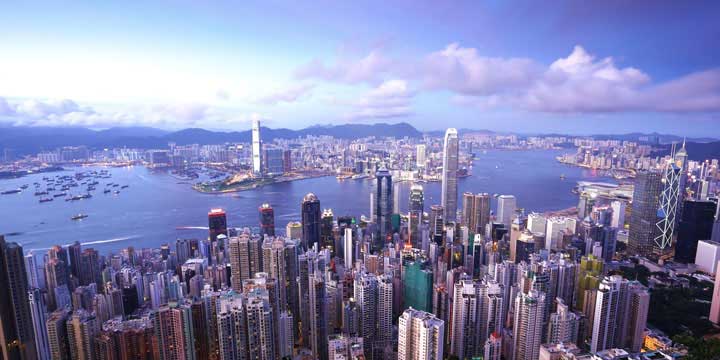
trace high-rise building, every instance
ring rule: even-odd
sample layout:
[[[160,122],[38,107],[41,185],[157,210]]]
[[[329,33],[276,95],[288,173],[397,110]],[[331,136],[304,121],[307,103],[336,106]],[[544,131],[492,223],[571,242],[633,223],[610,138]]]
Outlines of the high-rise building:
[[[222,209],[217,208],[215,209],[211,209],[208,214],[209,232],[209,237],[212,243],[217,240],[218,235],[228,235],[227,223],[226,212]]]
[[[358,273],[355,278],[354,283],[354,298],[358,305],[360,316],[360,332],[359,336],[363,337],[364,341],[369,344],[373,343],[376,338],[378,307],[378,283],[376,275],[368,273]]]
[[[315,359],[327,360],[328,356],[328,348],[327,344],[328,334],[328,318],[329,318],[325,284],[322,274],[319,270],[309,275],[309,318],[310,322],[309,331],[307,338],[309,342],[310,347]]]
[[[0,286],[4,293],[0,298],[0,354],[2,359],[31,359],[36,358],[35,346],[33,332],[33,323],[28,298],[28,287],[23,248],[15,242],[5,242],[4,236],[0,235]]]
[[[514,311],[513,342],[513,360],[533,360],[538,359],[543,332],[543,323],[546,297],[543,292],[535,290],[531,290],[526,293],[520,292],[516,297]]]
[[[627,299],[627,288],[628,282],[619,275],[612,275],[604,278],[601,282],[597,291],[592,328],[592,332],[590,346],[590,351],[595,352],[621,346],[617,341],[622,332],[622,323],[625,315],[625,306]]]
[[[409,200],[409,214],[408,223],[409,241],[413,248],[420,249],[422,244],[420,225],[423,221],[424,205],[424,197],[423,186],[415,184],[411,186]]]
[[[660,173],[655,171],[639,171],[635,179],[635,184],[633,192],[632,210],[628,238],[628,253],[646,256],[653,254],[654,240],[659,233],[659,229],[656,225],[658,217],[658,211],[660,204],[660,197],[663,189],[662,182],[662,177]]]
[[[517,204],[515,196],[511,195],[500,195],[497,199],[497,208],[496,215],[497,221],[505,225],[505,227],[509,229],[511,225],[513,217],[515,213]]]
[[[321,213],[320,202],[316,195],[312,193],[308,193],[303,199],[301,206],[302,228],[302,244],[305,249],[310,249],[316,244],[320,245],[320,230]]]
[[[240,236],[230,238],[229,245],[229,261],[231,269],[231,277],[230,281],[234,290],[239,292],[242,291],[242,282],[255,276],[255,274],[263,270],[262,257],[262,244],[259,237],[246,234],[241,234]]]
[[[718,261],[720,261],[720,243],[710,240],[699,240],[695,260],[698,270],[710,274],[715,274],[717,269]]]
[[[391,217],[393,208],[393,195],[392,176],[383,163],[376,173],[375,203],[374,220],[377,229],[376,238],[373,247],[376,252],[383,248],[387,239],[392,233]]]
[[[378,277],[378,282],[377,321],[377,341],[390,342],[393,338],[393,300],[394,302],[393,289],[394,285],[392,276],[385,274]]]
[[[51,359],[67,360],[71,360],[70,350],[68,342],[68,333],[66,325],[70,315],[70,310],[67,308],[62,308],[50,314],[46,322],[46,328]]]
[[[556,298],[556,312],[552,313],[548,322],[549,324],[549,328],[547,337],[548,343],[556,344],[570,342],[577,344],[578,342],[578,335],[580,330],[581,320],[580,316],[570,310],[568,305],[560,298]]]
[[[39,359],[50,359],[50,352],[46,327],[47,316],[45,304],[42,292],[38,288],[34,288],[28,291],[28,298],[30,309],[36,353]]]
[[[398,353],[397,360],[439,360],[443,359],[443,349],[445,325],[444,322],[431,313],[421,311],[410,308],[404,311],[399,320]]]
[[[260,121],[256,119],[252,121],[252,159],[253,173],[257,176],[262,176],[262,155],[260,129]]]
[[[298,222],[294,222],[290,221],[286,226],[286,236],[288,239],[297,240],[301,240],[303,236],[303,228],[302,223]]]
[[[406,309],[411,307],[415,309],[428,312],[432,312],[433,275],[430,264],[418,258],[413,260],[406,260],[403,262],[404,272],[404,277],[402,282],[403,286],[403,308]]]
[[[343,237],[344,243],[343,250],[344,250],[343,254],[345,270],[350,272],[353,267],[354,259],[353,255],[354,251],[353,234],[353,229],[349,227],[344,229],[344,239]]]
[[[433,242],[441,246],[443,238],[445,223],[444,208],[440,205],[431,205],[430,222],[430,233],[432,237]]]
[[[470,358],[474,356],[478,353],[479,347],[477,342],[480,338],[478,328],[481,320],[478,308],[482,300],[481,288],[479,284],[470,279],[466,279],[458,281],[454,286],[454,293],[452,303],[452,311],[449,330],[450,346],[450,353],[460,359]]]
[[[484,355],[483,360],[501,360],[502,354],[502,337],[499,332],[493,332],[488,338],[484,346]]]
[[[621,347],[630,349],[633,352],[639,352],[643,344],[649,308],[650,299],[650,295],[647,288],[635,280],[628,285],[629,296],[627,305],[626,317],[623,319],[626,323],[623,328],[627,330],[623,335]]]
[[[260,232],[261,236],[275,236],[275,231],[274,210],[269,204],[265,203],[260,206],[259,210],[260,224]]]
[[[470,229],[474,229],[475,227],[474,218],[475,214],[474,207],[474,194],[470,192],[466,192],[462,194],[462,215],[460,224],[466,226]]]
[[[709,240],[712,235],[712,229],[714,222],[715,211],[717,206],[715,202],[711,201],[685,200],[683,204],[683,209],[677,231],[677,241],[675,249],[674,261],[682,263],[691,263],[695,260],[698,247],[699,240]]]
[[[673,145],[673,152],[672,159],[668,160],[664,167],[662,175],[662,191],[660,195],[658,212],[656,225],[659,231],[654,240],[655,252],[661,254],[667,253],[674,239],[674,231],[677,225],[678,217],[684,196],[685,189],[684,188],[687,165],[687,154],[684,141],[682,147],[677,153],[674,153],[675,145]]]
[[[184,303],[171,302],[162,306],[152,314],[153,327],[157,345],[155,352],[160,355],[160,359],[191,359],[195,356],[193,327],[192,324],[192,314],[190,306]]]
[[[95,336],[100,332],[100,326],[94,314],[82,309],[73,312],[66,322],[68,342],[71,356],[72,359],[94,359],[95,343]]]
[[[459,142],[457,129],[452,128],[448,128],[445,134],[443,150],[443,171],[441,189],[441,204],[445,210],[445,217],[446,221],[456,221],[458,195],[457,178],[459,155]]]
[[[416,164],[417,168],[424,168],[426,164],[426,146],[423,144],[420,144],[416,145]]]
[[[717,325],[720,324],[720,262],[717,262],[716,268],[714,284],[711,302],[710,312],[708,317],[711,322]]]
[[[487,193],[479,193],[474,196],[474,203],[473,208],[475,213],[472,222],[472,226],[469,225],[469,230],[475,233],[483,234],[488,223],[490,223],[490,195]]]

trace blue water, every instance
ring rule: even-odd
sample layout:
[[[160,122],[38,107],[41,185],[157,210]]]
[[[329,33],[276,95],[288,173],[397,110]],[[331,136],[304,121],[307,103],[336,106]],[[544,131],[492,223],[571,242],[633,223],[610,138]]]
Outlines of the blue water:
[[[62,197],[48,203],[39,203],[32,182],[44,184],[42,176],[52,177],[60,173],[37,174],[17,179],[0,179],[0,190],[14,189],[23,184],[30,184],[29,188],[20,194],[0,195],[0,234],[17,233],[6,237],[6,241],[17,241],[27,250],[43,250],[55,244],[67,244],[77,241],[105,252],[118,250],[128,246],[141,247],[156,247],[164,243],[173,243],[178,238],[207,237],[207,229],[178,230],[177,227],[207,227],[207,211],[217,206],[227,210],[229,227],[256,227],[259,222],[257,208],[265,201],[274,207],[278,232],[283,235],[286,223],[300,220],[300,201],[307,192],[314,192],[319,198],[323,208],[332,208],[335,215],[369,215],[369,194],[373,180],[338,180],[333,176],[272,185],[258,189],[230,194],[215,195],[201,194],[164,172],[153,172],[143,167],[136,167],[108,168],[113,179],[101,179],[93,198],[74,202],[65,202]],[[558,151],[506,151],[494,150],[479,155],[473,166],[472,177],[459,179],[459,194],[465,191],[516,195],[519,206],[529,211],[545,211],[563,209],[576,205],[577,197],[570,192],[579,180],[610,181],[588,170],[566,166],[555,161]],[[440,183],[426,183],[425,188],[425,207],[428,212],[430,205],[440,203]],[[105,182],[113,182],[131,186],[117,195],[101,193]],[[410,184],[401,184],[401,210],[406,211]],[[86,171],[99,168],[86,167],[69,169],[62,173],[71,175],[77,171]],[[90,216],[80,221],[71,221],[71,217],[79,212]],[[560,174],[565,174],[566,178],[561,181]]]

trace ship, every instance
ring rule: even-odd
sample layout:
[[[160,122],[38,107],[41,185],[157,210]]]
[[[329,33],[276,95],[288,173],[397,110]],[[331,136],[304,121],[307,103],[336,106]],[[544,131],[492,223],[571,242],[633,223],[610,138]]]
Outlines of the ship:
[[[52,198],[41,198],[39,201],[40,203],[49,202],[55,200]]]
[[[121,186],[121,189],[124,189],[129,187],[129,185],[125,185]]]
[[[88,215],[84,214],[78,214],[76,215],[71,217],[71,220],[81,220],[88,217]]]
[[[54,194],[53,197],[62,197],[67,195],[68,194],[64,192],[62,193]]]
[[[106,194],[111,193],[111,190],[110,189],[106,189],[102,192]]]
[[[19,189],[15,189],[11,190],[7,190],[0,193],[0,194],[4,195],[20,193],[23,190]]]

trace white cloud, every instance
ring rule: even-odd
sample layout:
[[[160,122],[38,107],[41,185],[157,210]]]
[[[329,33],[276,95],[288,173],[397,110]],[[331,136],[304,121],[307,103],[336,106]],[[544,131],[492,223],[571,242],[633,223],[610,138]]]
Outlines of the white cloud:
[[[295,72],[295,77],[301,79],[319,79],[329,81],[353,84],[360,83],[376,83],[386,74],[390,72],[393,66],[393,62],[382,53],[380,49],[374,49],[364,57],[358,58],[343,57],[338,59],[335,64],[327,65],[319,59],[315,59],[310,62],[299,67]]]
[[[385,82],[367,92],[364,96],[357,100],[349,103],[351,111],[342,117],[348,120],[377,119],[386,119],[391,118],[406,117],[412,115],[411,102],[414,93],[409,90],[407,82],[404,80],[393,79]]]
[[[255,102],[263,104],[273,105],[281,103],[291,103],[299,101],[301,99],[309,96],[315,86],[314,84],[299,84],[267,94],[255,100]]]

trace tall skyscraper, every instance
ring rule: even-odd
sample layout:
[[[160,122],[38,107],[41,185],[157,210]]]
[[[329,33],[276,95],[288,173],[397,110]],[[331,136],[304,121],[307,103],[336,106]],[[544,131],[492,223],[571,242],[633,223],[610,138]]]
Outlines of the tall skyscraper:
[[[72,359],[94,359],[95,343],[95,336],[100,332],[100,326],[94,314],[90,313],[83,309],[73,311],[73,313],[66,321],[69,348]]]
[[[678,152],[673,154],[673,158],[667,161],[663,170],[662,189],[660,197],[660,205],[657,213],[658,219],[656,225],[659,231],[654,240],[655,244],[655,250],[661,254],[667,253],[673,241],[675,228],[677,225],[678,217],[683,200],[687,154],[685,150],[685,143]],[[673,145],[673,150],[675,149],[675,145]]]
[[[37,288],[34,288],[28,291],[28,298],[30,309],[36,353],[39,359],[50,359],[50,352],[47,332],[46,329],[47,314],[45,304],[41,290]]]
[[[378,306],[378,283],[376,275],[367,273],[360,273],[356,275],[354,282],[354,298],[357,302],[360,315],[360,335],[366,343],[370,344],[375,341],[376,337]]]
[[[226,212],[222,209],[216,208],[210,210],[208,214],[209,233],[209,237],[212,242],[216,242],[218,235],[222,235],[228,236]]]
[[[617,341],[623,331],[622,327],[625,316],[628,288],[628,282],[619,275],[612,275],[604,278],[600,284],[596,296],[591,338],[590,349],[593,353],[606,349],[623,346]]]
[[[481,302],[482,292],[480,284],[470,279],[466,279],[458,281],[454,286],[454,293],[452,303],[452,313],[450,323],[450,354],[457,356],[460,360],[472,357],[479,353],[479,345],[477,341],[485,339],[479,339],[479,328],[481,317],[478,309]]]
[[[392,229],[391,218],[393,207],[393,195],[392,176],[383,163],[376,173],[375,206],[374,219],[377,229],[376,239],[373,245],[374,250],[378,251],[383,248],[388,236],[392,234]]]
[[[658,217],[658,211],[660,204],[660,197],[663,189],[662,182],[662,177],[660,173],[655,171],[639,171],[635,179],[635,183],[633,194],[632,208],[628,238],[628,254],[639,254],[645,256],[652,255],[654,246],[654,240],[659,233],[659,229],[656,225]]]
[[[516,200],[515,196],[511,195],[500,195],[497,199],[497,208],[496,215],[497,221],[505,225],[505,227],[509,229],[511,225],[512,220],[516,210]]]
[[[350,271],[353,267],[354,260],[353,255],[354,251],[353,234],[353,229],[348,227],[344,229],[344,254],[343,252],[345,271]]]
[[[445,222],[444,208],[440,205],[432,205],[430,215],[430,232],[432,239],[436,244],[441,245],[443,237]]]
[[[526,293],[521,292],[516,297],[514,311],[513,342],[514,353],[512,359],[515,360],[533,360],[538,359],[543,332],[543,323],[546,297],[543,292],[535,290],[531,290]]]
[[[50,314],[46,322],[46,329],[47,333],[51,359],[56,359],[67,360],[71,359],[68,341],[67,321],[70,315],[70,310],[67,308],[62,308]]]
[[[3,359],[32,359],[36,358],[32,318],[28,298],[28,288],[23,249],[15,242],[5,242],[4,236],[0,235],[0,288],[4,290],[0,300],[0,353]]]
[[[394,294],[393,289],[394,285],[392,276],[385,274],[378,277],[378,288],[377,317],[378,321],[377,336],[377,341],[390,342],[393,338],[393,308]]]
[[[191,308],[187,304],[174,302],[170,302],[169,304],[162,306],[152,314],[153,327],[157,343],[157,347],[156,352],[160,355],[160,359],[192,359],[195,355]]]
[[[475,213],[473,217],[472,226],[474,227],[469,226],[470,230],[476,233],[483,234],[485,230],[486,225],[490,222],[490,195],[487,193],[479,193],[474,196],[474,203],[473,208]]]
[[[674,260],[683,263],[692,263],[695,259],[699,240],[709,240],[712,235],[712,230],[714,222],[715,211],[717,206],[715,202],[709,201],[687,200],[683,204],[683,209],[677,232],[677,242],[675,248]]]
[[[446,221],[456,221],[458,195],[457,178],[459,155],[459,142],[457,130],[453,128],[446,129],[443,150],[443,172],[441,188],[441,203],[445,211],[445,217]]]
[[[581,318],[570,310],[568,305],[560,298],[556,298],[557,306],[557,310],[550,315],[548,335],[547,337],[548,343],[557,344],[569,342],[577,344]]]
[[[331,315],[328,312],[328,300],[326,296],[326,289],[322,274],[319,270],[309,275],[309,315],[309,332],[307,338],[311,349],[315,358],[322,360],[327,360],[328,352],[327,339],[328,341],[328,319]]]
[[[260,206],[259,210],[260,224],[260,234],[263,236],[275,236],[275,231],[274,210],[269,204],[265,203]]]
[[[320,202],[316,195],[312,193],[308,193],[303,199],[301,206],[302,228],[302,245],[306,250],[311,248],[316,244],[320,243],[320,230],[321,213]]]
[[[409,241],[413,248],[420,249],[422,244],[420,225],[423,221],[424,205],[424,197],[423,186],[415,184],[411,186],[409,200],[409,216],[408,220],[409,236]]]
[[[397,360],[439,360],[443,359],[443,349],[445,326],[444,322],[436,317],[432,314],[410,308],[404,311],[399,319],[398,354]]]
[[[416,164],[417,168],[424,168],[426,164],[426,146],[423,144],[420,144],[416,145]]]
[[[262,176],[262,154],[260,130],[260,121],[256,119],[252,121],[252,156],[253,174],[256,176]]]

